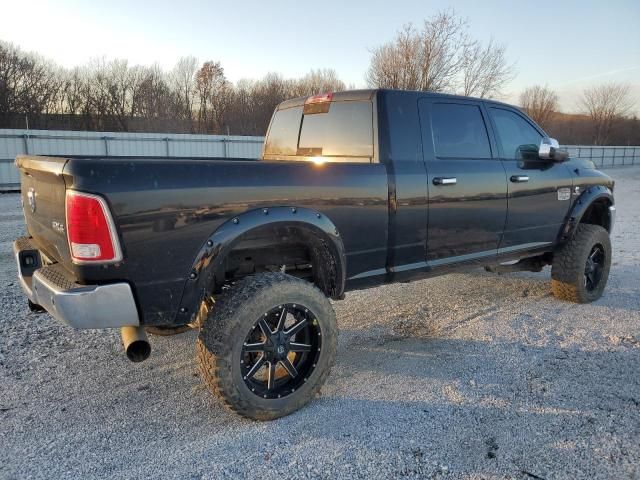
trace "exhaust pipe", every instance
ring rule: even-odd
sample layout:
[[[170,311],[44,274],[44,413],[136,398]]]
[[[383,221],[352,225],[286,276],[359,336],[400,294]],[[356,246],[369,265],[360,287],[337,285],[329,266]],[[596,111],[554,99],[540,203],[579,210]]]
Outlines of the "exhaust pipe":
[[[145,360],[150,356],[151,350],[151,346],[148,340],[144,327],[125,326],[121,328],[121,336],[125,352],[130,361],[135,362],[141,362]]]

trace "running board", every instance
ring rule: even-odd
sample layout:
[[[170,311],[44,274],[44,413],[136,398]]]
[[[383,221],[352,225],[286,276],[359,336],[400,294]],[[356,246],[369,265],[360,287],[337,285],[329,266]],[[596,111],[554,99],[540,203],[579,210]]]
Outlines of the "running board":
[[[513,264],[504,264],[488,265],[484,267],[486,271],[494,273],[503,273],[523,271],[540,272],[543,268],[551,262],[543,256],[538,256],[529,258],[523,259]]]

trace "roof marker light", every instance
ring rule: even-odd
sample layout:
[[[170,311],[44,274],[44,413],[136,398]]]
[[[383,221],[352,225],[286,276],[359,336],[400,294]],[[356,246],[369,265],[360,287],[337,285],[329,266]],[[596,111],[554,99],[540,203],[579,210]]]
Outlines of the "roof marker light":
[[[320,94],[308,97],[305,102],[305,105],[309,104],[322,103],[331,102],[333,98],[333,94],[332,92],[329,92]]]

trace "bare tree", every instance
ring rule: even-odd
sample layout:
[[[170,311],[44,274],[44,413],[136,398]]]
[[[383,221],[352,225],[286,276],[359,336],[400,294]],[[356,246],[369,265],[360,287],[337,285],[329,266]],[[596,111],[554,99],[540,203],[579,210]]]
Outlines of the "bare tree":
[[[419,62],[421,57],[419,38],[419,34],[412,25],[406,25],[397,35],[394,41],[385,44],[377,48],[373,52],[370,66],[366,74],[366,79],[369,86],[376,88],[388,88],[414,90],[420,89],[421,83]]]
[[[58,97],[62,85],[58,70],[55,66],[37,55],[24,53],[11,44],[0,42],[0,114],[16,113],[36,116],[41,114],[45,114],[55,111]]]
[[[150,67],[140,67],[140,81],[137,89],[133,92],[134,98],[134,106],[133,115],[139,117],[147,119],[168,118],[176,113],[175,109],[176,105],[173,98],[164,73],[157,64]]]
[[[291,92],[292,96],[309,96],[321,93],[328,92],[342,91],[346,88],[344,83],[338,77],[337,73],[332,69],[319,69],[317,70],[312,70],[299,80],[295,81]]]
[[[630,89],[628,85],[612,83],[596,86],[588,89],[584,91],[581,99],[581,105],[593,122],[593,143],[596,145],[604,145],[608,142],[614,122],[628,114],[633,107],[633,103],[630,97]]]
[[[520,104],[523,110],[536,122],[544,128],[548,128],[553,115],[558,109],[558,96],[554,91],[545,86],[536,85],[528,88],[523,91],[520,96]]]
[[[453,9],[436,14],[434,18],[425,21],[420,37],[420,90],[441,91],[454,91],[458,80],[458,76],[463,68],[465,60],[464,53],[466,47],[471,41],[467,32],[468,27],[466,21],[457,17]]]
[[[139,68],[129,68],[127,60],[115,60],[108,62],[104,59],[99,59],[94,61],[91,69],[92,75],[90,79],[89,102],[93,111],[103,119],[101,128],[128,131],[128,122],[135,110],[136,91],[139,85],[141,77]],[[115,122],[111,126],[110,121]]]
[[[268,73],[264,78],[254,83],[251,94],[252,110],[258,130],[252,134],[264,135],[273,112],[276,105],[285,100],[292,97],[293,81],[284,79],[282,76],[276,73]]]
[[[206,61],[197,72],[195,77],[198,96],[198,122],[201,133],[219,133],[223,122],[222,118],[225,102],[225,95],[229,85],[224,75],[224,71],[220,62]]]
[[[182,57],[171,72],[169,76],[169,81],[170,87],[176,98],[176,107],[178,118],[188,121],[193,130],[193,112],[196,93],[195,75],[198,69],[197,65],[199,61],[194,57]]]
[[[231,91],[231,96],[225,119],[226,124],[225,127],[229,127],[233,132],[248,135],[259,135],[262,130],[254,110],[253,101],[253,93],[255,86],[255,81],[243,79],[237,82],[235,86]],[[263,130],[266,131],[266,126]]]
[[[470,42],[465,46],[463,54],[462,77],[462,94],[466,96],[473,96],[483,98],[500,96],[505,85],[514,78],[514,66],[507,61],[506,54],[506,46],[502,44],[496,44],[492,38],[484,47],[480,42],[474,41]]]
[[[366,75],[367,82],[371,87],[415,90],[450,91],[455,90],[456,78],[462,70],[464,49],[469,41],[466,31],[467,27],[465,21],[458,18],[454,11],[445,11],[424,22],[422,30],[417,30],[411,25],[407,25],[397,33],[395,40],[374,49],[369,69]]]
[[[506,57],[506,46],[495,43],[492,39],[486,46],[470,38],[466,21],[460,18],[451,10],[446,10],[425,21],[421,30],[416,30],[412,25],[408,25],[398,32],[394,40],[374,49],[370,65],[366,75],[367,82],[371,87],[416,90],[426,90],[440,92],[454,92],[461,89],[464,94],[484,97],[499,94],[504,85],[513,77],[513,66],[508,63]]]

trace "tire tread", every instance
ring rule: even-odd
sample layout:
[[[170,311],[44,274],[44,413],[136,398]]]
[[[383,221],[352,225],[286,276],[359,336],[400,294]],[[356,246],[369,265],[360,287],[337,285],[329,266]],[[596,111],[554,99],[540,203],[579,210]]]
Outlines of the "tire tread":
[[[587,303],[599,298],[602,292],[603,286],[597,295],[591,295],[586,291],[581,283],[582,275],[584,268],[583,256],[586,249],[590,249],[598,237],[606,236],[605,248],[608,262],[610,262],[611,254],[611,248],[607,231],[601,226],[589,224],[579,224],[573,237],[558,250],[554,255],[552,267],[552,278],[551,287],[553,295],[558,298],[576,303]],[[602,282],[606,283],[609,269],[608,264]]]
[[[317,287],[303,280],[281,273],[268,273],[245,277],[232,287],[226,290],[216,298],[212,309],[200,308],[201,315],[205,315],[196,345],[197,361],[202,379],[209,390],[219,397],[230,410],[242,416],[259,420],[271,420],[288,414],[300,408],[318,393],[328,376],[335,357],[337,330],[333,310],[327,298]],[[323,335],[324,340],[334,338],[333,351],[329,365],[320,375],[309,395],[300,398],[285,411],[265,408],[256,409],[245,397],[234,383],[231,375],[232,361],[232,339],[237,335],[245,335],[234,315],[242,304],[249,301],[261,291],[284,284],[306,289],[328,305],[331,317],[328,323],[331,330]]]

